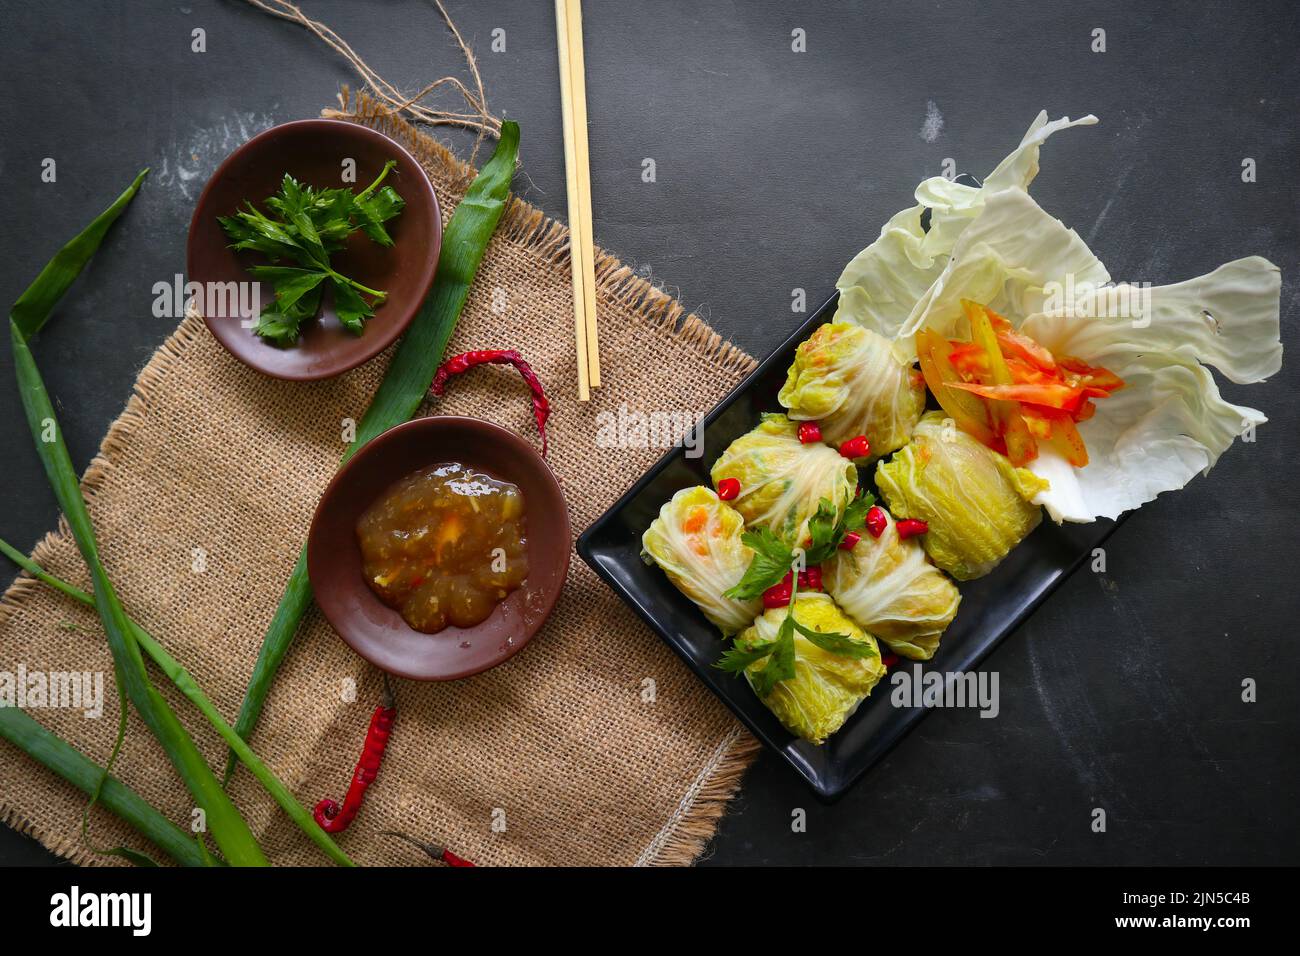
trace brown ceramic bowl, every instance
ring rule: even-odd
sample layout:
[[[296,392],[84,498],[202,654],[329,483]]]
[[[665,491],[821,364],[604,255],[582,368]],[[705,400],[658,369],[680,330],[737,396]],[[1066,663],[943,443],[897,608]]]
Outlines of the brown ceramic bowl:
[[[436,196],[426,173],[411,155],[393,140],[371,129],[347,121],[316,119],[278,125],[252,138],[223,161],[202,192],[191,219],[187,249],[188,280],[210,290],[222,287],[209,284],[237,282],[258,284],[261,308],[268,308],[274,296],[269,286],[254,283],[246,267],[268,262],[264,255],[234,252],[216,217],[233,213],[248,200],[265,212],[264,200],[278,191],[285,172],[313,186],[366,188],[390,158],[398,163],[385,179],[405,201],[405,209],[387,225],[395,245],[385,249],[356,231],[345,248],[331,257],[331,264],[339,271],[369,287],[389,292],[359,337],[347,331],[339,324],[327,289],[320,318],[306,325],[297,345],[282,349],[263,340],[240,323],[257,317],[240,311],[237,298],[213,295],[202,310],[209,330],[232,355],[252,368],[281,379],[308,380],[331,377],[366,362],[396,340],[412,320],[433,282],[441,244],[441,220]],[[356,162],[356,183],[344,183],[341,178],[345,158]],[[251,305],[251,293],[244,294],[243,306]]]
[[[388,430],[363,447],[333,478],[318,503],[308,539],[308,571],[317,604],[338,633],[363,658],[394,675],[419,680],[453,680],[476,674],[510,658],[530,640],[553,609],[565,582],[570,557],[571,535],[565,497],[549,466],[526,440],[498,426],[472,417],[439,416],[413,420]],[[503,600],[486,620],[471,628],[448,627],[435,634],[419,633],[376,597],[365,581],[355,527],[362,513],[396,481],[427,466],[452,460],[517,485],[523,493],[530,573],[522,585]]]

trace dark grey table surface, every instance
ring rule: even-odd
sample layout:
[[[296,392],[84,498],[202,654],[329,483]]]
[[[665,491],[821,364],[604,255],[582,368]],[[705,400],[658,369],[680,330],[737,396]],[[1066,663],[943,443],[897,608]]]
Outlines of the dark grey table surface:
[[[762,356],[792,328],[791,289],[805,288],[812,303],[829,293],[840,268],[947,158],[982,176],[1011,148],[1041,107],[1056,115],[1098,114],[1101,126],[1062,133],[1045,148],[1035,198],[1083,235],[1118,278],[1159,283],[1190,278],[1240,255],[1261,254],[1283,267],[1283,341],[1294,342],[1297,314],[1300,7],[1285,1],[1244,4],[956,2],[821,3],[588,1],[584,8],[596,239],[672,291],[743,348]],[[705,859],[709,863],[1271,864],[1300,862],[1297,559],[1300,366],[1295,357],[1268,383],[1224,392],[1271,415],[1254,444],[1233,446],[1210,475],[1143,508],[1110,539],[1105,573],[1079,572],[987,662],[1001,680],[1001,715],[983,721],[974,710],[936,711],[837,806],[821,807],[779,760],[759,757]],[[352,76],[344,62],[306,32],[238,2],[86,2],[0,4],[0,54],[7,96],[0,100],[0,169],[7,205],[0,298],[11,303],[49,256],[143,165],[154,167],[147,186],[39,343],[46,380],[61,406],[73,458],[83,467],[128,396],[133,377],[173,324],[150,316],[151,284],[181,271],[191,205],[216,163],[249,135],[275,123],[315,115]],[[452,15],[477,50],[492,109],[522,123],[526,197],[554,216],[567,216],[552,4],[447,0]],[[390,81],[411,90],[460,66],[431,3],[304,0],[305,9],[337,30]],[[9,385],[0,389],[4,536],[28,547],[58,516]],[[35,842],[0,827],[0,864],[53,862]],[[57,183],[41,183],[43,158],[57,159]],[[193,28],[206,30],[207,53],[190,52]],[[9,349],[0,349],[0,379],[13,382]],[[1107,832],[1091,832],[1095,807],[1108,811]],[[1258,702],[1241,701],[1243,679],[1257,681]],[[1242,182],[1242,159],[1256,161],[1257,182]],[[657,182],[641,182],[644,158],[655,159]],[[1105,29],[1106,52],[1091,52],[1094,28]],[[806,31],[807,52],[791,51],[794,29]],[[494,28],[505,30],[505,52],[489,50]],[[806,833],[791,827],[797,808],[807,811]]]

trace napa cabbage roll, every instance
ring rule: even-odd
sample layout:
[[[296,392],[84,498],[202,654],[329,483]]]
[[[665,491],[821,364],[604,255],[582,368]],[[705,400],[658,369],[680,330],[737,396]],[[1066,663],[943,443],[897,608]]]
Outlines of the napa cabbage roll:
[[[827,591],[853,621],[901,656],[918,661],[932,658],[944,631],[956,615],[961,595],[952,581],[929,561],[918,538],[900,538],[895,519],[882,509],[887,524],[878,538],[864,531],[851,550],[838,550],[823,566],[823,581]]]
[[[943,412],[928,412],[917,425],[909,444],[876,467],[876,484],[891,513],[898,518],[919,519],[928,523],[928,530],[919,540],[934,563],[960,581],[978,578],[993,569],[1041,520],[1041,508],[1030,500],[1049,486],[1047,482],[1025,469],[1014,467],[1004,455],[990,449],[957,427]]]
[[[826,650],[796,631],[793,636],[793,676],[776,682],[764,696],[762,674],[767,667],[781,667],[776,652],[751,663],[744,671],[747,680],[766,705],[788,730],[811,743],[820,744],[838,730],[869,694],[885,672],[875,640],[844,615],[827,594],[811,591],[798,593],[794,598],[793,617],[805,628],[823,634],[844,636],[857,648],[852,655]],[[771,642],[778,642],[789,608],[770,608],[735,639],[737,650],[742,651]]]
[[[925,407],[925,386],[921,374],[897,355],[892,342],[876,332],[850,321],[834,321],[820,327],[799,346],[778,398],[792,420],[818,420],[824,440],[836,445],[859,435],[867,436],[873,456],[884,456],[906,444]]]
[[[738,584],[754,554],[741,540],[744,529],[744,519],[707,487],[697,486],[679,491],[662,508],[642,537],[642,557],[661,568],[673,584],[699,607],[707,619],[729,636],[749,626],[762,609],[761,599],[741,601],[725,596],[724,592]]]
[[[797,424],[782,414],[765,414],[757,427],[731,443],[711,469],[711,476],[715,489],[725,478],[739,481],[740,492],[730,503],[743,517],[747,527],[765,526],[791,547],[801,544],[807,536],[808,520],[817,510],[822,498],[830,502],[838,519],[856,492],[857,470],[853,463],[825,444],[802,444],[797,435]]]

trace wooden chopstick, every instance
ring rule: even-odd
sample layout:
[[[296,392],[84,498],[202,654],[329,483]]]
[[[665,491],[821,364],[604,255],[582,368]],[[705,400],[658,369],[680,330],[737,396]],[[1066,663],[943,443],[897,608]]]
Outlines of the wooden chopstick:
[[[567,0],[571,71],[576,155],[578,166],[579,205],[578,214],[582,221],[584,302],[590,384],[594,388],[601,385],[594,271],[594,232],[592,212],[585,67],[581,0]]]
[[[578,354],[579,400],[589,400],[589,388],[600,386],[600,375],[594,270],[594,255],[583,47],[580,0],[556,0],[556,17],[563,118],[575,316],[575,336]]]

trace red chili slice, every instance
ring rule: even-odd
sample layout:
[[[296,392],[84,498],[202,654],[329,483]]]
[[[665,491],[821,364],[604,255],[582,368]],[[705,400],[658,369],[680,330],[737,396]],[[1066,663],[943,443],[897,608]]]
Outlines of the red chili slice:
[[[809,444],[820,443],[822,440],[822,435],[820,427],[818,423],[814,421],[806,421],[800,423],[797,429],[797,435],[800,442],[804,444]]]
[[[928,525],[925,521],[917,519],[903,519],[896,522],[896,528],[899,535],[900,539],[906,539],[928,532]]]
[[[785,577],[777,584],[764,591],[762,595],[762,603],[765,608],[777,608],[789,606],[793,592],[793,577],[791,573],[787,573]]]
[[[822,570],[818,564],[799,573],[798,582],[800,590],[814,590],[819,591],[823,589],[822,578]]]
[[[870,452],[870,445],[865,435],[860,435],[849,439],[839,445],[839,453],[846,458],[853,459],[867,457]]]
[[[868,510],[865,520],[865,524],[866,528],[873,538],[879,538],[886,528],[888,524],[888,518],[886,512],[878,506],[873,506]]]
[[[717,489],[717,494],[720,499],[724,501],[729,501],[737,498],[741,490],[741,486],[739,480],[735,478],[724,478],[718,482]]]

